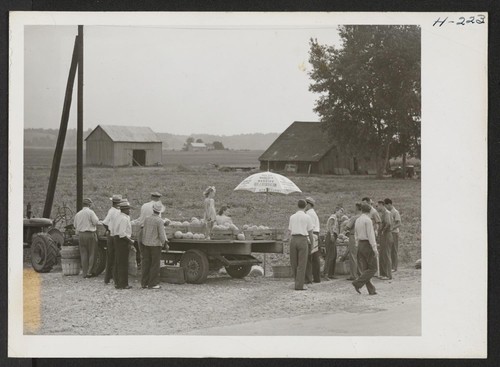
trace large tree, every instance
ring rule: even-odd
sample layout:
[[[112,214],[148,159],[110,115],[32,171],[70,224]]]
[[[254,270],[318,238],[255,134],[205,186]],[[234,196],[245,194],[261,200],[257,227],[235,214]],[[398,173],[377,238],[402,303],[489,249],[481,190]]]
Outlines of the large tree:
[[[420,157],[420,130],[421,98],[420,89],[421,61],[421,34],[419,26],[373,26],[340,26],[338,30],[342,43],[339,47],[319,44],[316,39],[310,41],[310,62],[312,66],[310,90],[320,94],[314,110],[319,116],[325,130],[344,152],[375,156],[377,163],[377,176],[382,176],[389,158],[408,154]]]

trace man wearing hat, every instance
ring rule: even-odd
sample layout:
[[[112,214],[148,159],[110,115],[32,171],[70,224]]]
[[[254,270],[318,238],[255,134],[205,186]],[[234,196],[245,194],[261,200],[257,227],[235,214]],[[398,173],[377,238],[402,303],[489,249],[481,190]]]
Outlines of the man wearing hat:
[[[133,288],[128,285],[128,261],[129,249],[135,242],[131,239],[132,231],[130,216],[129,218],[131,207],[128,201],[124,200],[119,204],[120,212],[113,221],[114,244],[115,250],[115,279],[114,281],[116,289],[128,289]]]
[[[94,276],[93,272],[96,262],[98,241],[96,231],[96,226],[99,220],[96,214],[90,208],[92,204],[92,200],[86,197],[83,201],[83,208],[74,216],[74,226],[79,238],[79,246],[81,258],[82,269],[84,278],[89,278]]]
[[[167,242],[167,237],[165,231],[163,220],[160,218],[160,214],[165,210],[161,202],[157,201],[152,205],[153,214],[145,219],[144,224],[141,248],[142,258],[142,275],[141,284],[142,288],[156,289],[160,289],[159,280],[159,276],[161,256],[161,249]]]
[[[158,192],[152,192],[150,201],[142,205],[139,218],[131,221],[132,225],[138,225],[142,228],[144,224],[145,219],[153,214],[153,207],[154,203],[159,202],[161,203],[160,199],[162,195]],[[141,257],[140,246],[136,246],[137,254],[137,262],[139,266],[141,263]],[[142,236],[143,232],[141,228],[141,231],[139,232],[137,241],[139,245],[142,243]],[[161,219],[161,214],[159,216]]]
[[[104,284],[109,284],[111,277],[115,282],[115,271],[114,267],[115,255],[114,242],[113,221],[120,213],[119,205],[122,200],[122,195],[113,195],[110,199],[112,202],[112,206],[109,210],[105,219],[101,222],[105,227],[107,231],[107,249],[106,266],[106,270],[104,280]]]
[[[308,257],[308,261],[306,271],[306,283],[312,283],[310,282],[320,283],[320,259],[319,244],[320,222],[317,214],[314,209],[315,204],[315,200],[311,197],[305,198],[306,204],[305,212],[311,219],[313,223],[313,240],[314,238],[313,244],[309,243],[310,250],[310,254]]]

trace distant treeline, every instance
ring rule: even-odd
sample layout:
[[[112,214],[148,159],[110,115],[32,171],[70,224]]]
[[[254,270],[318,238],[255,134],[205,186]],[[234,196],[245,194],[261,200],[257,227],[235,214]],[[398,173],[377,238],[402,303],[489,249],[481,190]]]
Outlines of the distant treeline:
[[[225,148],[236,150],[266,150],[274,141],[278,137],[278,133],[264,133],[241,134],[226,136],[203,134],[177,135],[166,133],[157,133],[158,137],[163,141],[163,149],[178,150],[182,150],[187,138],[191,136],[195,139],[201,139],[205,142],[212,142],[217,141],[222,143]],[[58,135],[58,129],[32,129],[24,129],[24,145],[27,147],[55,147]],[[70,148],[76,148],[76,129],[68,129],[65,141],[65,147]],[[84,138],[88,136],[93,129],[84,130]]]

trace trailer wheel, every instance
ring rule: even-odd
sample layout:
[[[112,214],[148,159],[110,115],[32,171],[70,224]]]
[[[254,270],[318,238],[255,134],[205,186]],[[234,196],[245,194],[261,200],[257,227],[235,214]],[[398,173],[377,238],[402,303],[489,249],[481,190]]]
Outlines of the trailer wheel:
[[[53,266],[57,264],[57,258],[59,254],[59,251],[54,241],[50,235],[46,233],[41,232],[35,234],[32,236],[31,251],[31,262],[34,270],[40,273],[46,273],[52,270]]]
[[[98,245],[96,262],[94,268],[93,274],[96,276],[100,275],[105,269],[106,265],[107,254],[105,248],[101,246]]]
[[[236,266],[226,266],[225,268],[227,272],[231,277],[236,278],[243,278],[249,274],[251,270],[252,266],[253,265],[238,265]]]
[[[180,265],[184,268],[185,272],[186,282],[189,283],[200,284],[204,282],[207,278],[209,270],[209,263],[206,254],[199,250],[195,249],[192,249],[187,251],[182,255]]]

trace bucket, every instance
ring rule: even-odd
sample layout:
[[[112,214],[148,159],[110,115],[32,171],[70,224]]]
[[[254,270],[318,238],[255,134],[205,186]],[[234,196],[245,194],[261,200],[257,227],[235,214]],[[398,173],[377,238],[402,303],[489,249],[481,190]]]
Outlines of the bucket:
[[[64,259],[80,259],[80,253],[79,246],[62,246],[60,252],[61,258]]]
[[[80,272],[81,265],[80,264],[80,259],[73,258],[71,259],[66,259],[62,258],[61,260],[62,270],[63,275],[78,275]]]
[[[160,281],[169,283],[174,284],[183,284],[186,282],[185,279],[184,269],[183,267],[173,266],[164,266],[160,268]]]
[[[273,277],[276,278],[289,278],[293,277],[292,269],[291,266],[287,265],[288,266],[272,266],[273,273]]]

